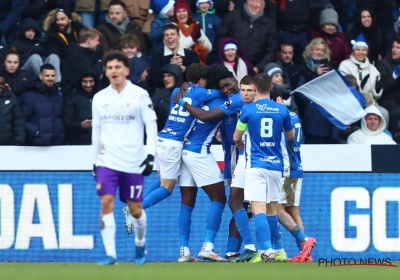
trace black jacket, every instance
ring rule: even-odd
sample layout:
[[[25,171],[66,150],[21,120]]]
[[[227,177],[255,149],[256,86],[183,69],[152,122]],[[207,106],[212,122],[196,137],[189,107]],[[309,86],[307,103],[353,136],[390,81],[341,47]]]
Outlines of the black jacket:
[[[3,64],[5,58],[5,55],[7,50],[6,46],[1,42],[0,43],[0,65],[4,65]],[[3,66],[0,67],[2,70],[3,68]]]
[[[67,131],[68,136],[67,141],[69,145],[91,145],[91,137],[92,129],[83,129],[81,124],[83,120],[92,119],[92,100],[94,95],[98,90],[99,83],[99,79],[95,75],[97,74],[91,69],[82,69],[78,83],[79,86],[69,94],[64,96],[63,116],[62,116],[65,127]],[[87,93],[81,86],[81,80],[90,73],[95,79],[95,86],[91,93]]]
[[[400,105],[400,78],[393,79],[393,73],[396,67],[396,66],[400,64],[400,60],[396,60],[392,59],[391,51],[388,51],[386,56],[377,63],[376,67],[381,75],[381,81],[383,85],[383,92],[380,102],[387,102],[387,101],[396,103]]]
[[[62,60],[66,57],[68,53],[68,48],[74,45],[78,44],[78,39],[79,33],[84,27],[80,22],[74,21],[71,23],[72,31],[70,34],[66,34],[59,32],[56,23],[52,23],[46,35],[45,46],[47,53],[47,55],[54,54],[58,55]]]
[[[275,54],[278,44],[278,34],[274,23],[269,19],[264,16],[262,16],[256,20],[253,24],[250,21],[249,17],[244,10],[234,10],[234,11],[227,13],[222,22],[216,37],[216,42],[219,42],[222,38],[229,37],[233,38],[237,40],[245,56],[252,65],[256,67],[261,71],[262,71],[267,63],[275,61]]]
[[[100,57],[98,53],[87,48],[82,47],[79,45],[75,45],[70,47],[69,46],[67,57],[63,60],[61,74],[62,72],[62,80],[61,87],[63,92],[71,92],[78,84],[80,77],[80,73],[79,69],[86,68],[92,69],[98,80],[103,72],[103,64]]]
[[[277,13],[277,20],[278,18],[277,26],[280,31],[286,31],[295,33],[298,32],[306,32],[310,30],[311,26],[311,6],[309,0],[298,0],[294,1],[286,1],[286,8],[282,9],[278,6]]]
[[[25,118],[25,125],[27,137],[26,141],[28,145],[37,146],[46,146],[65,145],[65,135],[64,126],[62,120],[62,116],[63,98],[61,92],[58,91],[58,87],[54,85],[50,88],[42,84],[40,80],[36,80],[34,89],[24,93],[20,98],[20,105]]]
[[[26,70],[20,69],[14,73],[10,73],[5,70],[5,77],[6,81],[10,86],[13,93],[18,97],[25,92],[33,88],[33,82],[34,78],[33,73],[30,72]]]
[[[18,103],[17,97],[6,88],[0,93],[0,145],[23,145],[25,141],[25,132],[24,117],[22,113],[21,109]]]
[[[39,56],[44,57],[45,55],[45,50],[43,44],[38,40],[41,36],[41,30],[37,21],[31,18],[27,18],[22,21],[19,30],[18,38],[12,44],[17,50],[20,55],[20,66],[23,67],[29,57],[34,54],[38,54]],[[31,40],[25,37],[25,30],[29,28],[33,28],[36,32],[35,38]]]
[[[26,2],[22,11],[21,19],[22,18],[32,18],[38,21],[39,22],[43,22],[49,12],[57,8],[67,7],[69,1],[67,0],[47,0],[46,2],[43,0],[25,0]]]

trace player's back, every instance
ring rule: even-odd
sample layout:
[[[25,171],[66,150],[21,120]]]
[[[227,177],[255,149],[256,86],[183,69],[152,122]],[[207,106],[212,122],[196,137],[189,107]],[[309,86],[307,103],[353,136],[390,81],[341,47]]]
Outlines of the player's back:
[[[184,141],[185,138],[191,130],[194,124],[195,118],[189,112],[184,109],[184,107],[174,103],[173,99],[179,90],[179,88],[175,88],[171,96],[171,105],[170,114],[168,118],[167,122],[164,128],[159,133],[159,137],[172,140],[179,141]],[[195,107],[201,107],[203,103],[211,100],[218,97],[223,97],[222,92],[215,90],[209,90],[189,83],[188,91],[186,95],[183,99],[189,104]]]
[[[248,125],[248,134],[251,144],[250,168],[264,168],[270,170],[283,171],[283,162],[281,146],[282,134],[282,130],[290,130],[291,126],[288,109],[284,105],[278,104],[268,98],[264,98],[257,101],[243,106],[241,120],[244,120]]]
[[[291,121],[293,126],[295,130],[295,136],[293,140],[286,139],[286,145],[288,153],[290,165],[290,178],[303,178],[303,169],[301,161],[300,146],[303,133],[300,120],[296,113],[290,112]]]
[[[183,149],[197,153],[206,154],[210,154],[210,147],[212,143],[215,138],[215,136],[223,121],[223,118],[215,119],[208,122],[203,122],[197,119],[193,128],[189,134],[186,141],[185,141]],[[221,98],[217,98],[210,101],[203,104],[204,105],[200,108],[206,111],[212,110],[222,104],[226,100]]]

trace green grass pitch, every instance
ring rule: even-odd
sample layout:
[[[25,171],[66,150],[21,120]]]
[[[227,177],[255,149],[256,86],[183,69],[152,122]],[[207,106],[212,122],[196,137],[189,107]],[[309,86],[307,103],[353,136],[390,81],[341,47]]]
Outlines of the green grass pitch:
[[[122,263],[112,266],[101,267],[90,263],[0,263],[0,280],[104,280],[139,280],[143,279],[160,280],[211,280],[215,279],[219,280],[266,279],[283,280],[287,279],[328,280],[362,279],[363,280],[371,279],[375,280],[380,279],[388,280],[395,279],[400,279],[400,268],[386,267],[320,267],[315,263],[258,263],[254,264],[248,263],[147,263],[142,266],[136,266],[132,263]]]

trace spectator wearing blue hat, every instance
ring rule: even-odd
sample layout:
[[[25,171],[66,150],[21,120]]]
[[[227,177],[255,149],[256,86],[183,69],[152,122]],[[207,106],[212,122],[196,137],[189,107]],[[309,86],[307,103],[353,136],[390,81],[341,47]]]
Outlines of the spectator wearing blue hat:
[[[153,0],[151,8],[157,12],[157,14],[151,24],[151,30],[149,34],[149,39],[153,42],[151,52],[153,54],[163,50],[164,46],[163,38],[164,36],[164,28],[167,24],[173,20],[172,16],[174,15],[174,8],[175,0]]]

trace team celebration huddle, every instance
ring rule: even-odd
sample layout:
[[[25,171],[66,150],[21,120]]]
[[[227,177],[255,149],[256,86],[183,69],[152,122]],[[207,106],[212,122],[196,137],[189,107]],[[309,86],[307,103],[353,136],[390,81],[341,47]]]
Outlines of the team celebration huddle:
[[[126,79],[129,73],[129,59],[122,53],[113,50],[104,56],[106,75],[110,82],[110,86],[96,94],[93,100],[92,141],[94,148],[94,174],[96,182],[96,189],[101,201],[100,227],[106,256],[98,265],[111,265],[117,262],[115,239],[116,228],[114,214],[114,203],[116,191],[119,187],[120,200],[128,204],[124,209],[128,234],[134,232],[136,249],[135,263],[139,265],[146,262],[146,231],[147,221],[145,209],[149,207],[157,207],[156,203],[169,198],[177,182],[180,188],[181,200],[178,225],[180,246],[178,262],[195,262],[199,259],[218,262],[312,262],[311,252],[316,243],[315,239],[306,235],[299,210],[303,173],[300,154],[301,126],[299,118],[284,105],[280,96],[271,95],[273,74],[262,73],[255,76],[246,75],[239,82],[224,65],[210,66],[194,62],[187,70],[187,82],[172,92],[169,118],[164,128],[157,134],[157,119],[152,102],[147,92]],[[199,186],[203,189],[211,201],[206,221],[204,243],[196,258],[188,247],[192,215]],[[223,211],[227,202],[232,213],[225,256],[220,256],[214,249],[214,241],[221,225]],[[300,253],[292,258],[287,257],[281,237],[281,224],[292,234]],[[225,163],[223,174],[209,148],[220,130]],[[152,173],[154,163],[160,178],[145,190],[143,177]],[[249,225],[252,219],[256,223],[254,236]],[[229,186],[228,202],[224,182]],[[146,145],[142,142],[146,131]],[[239,251],[244,244],[244,252]]]

